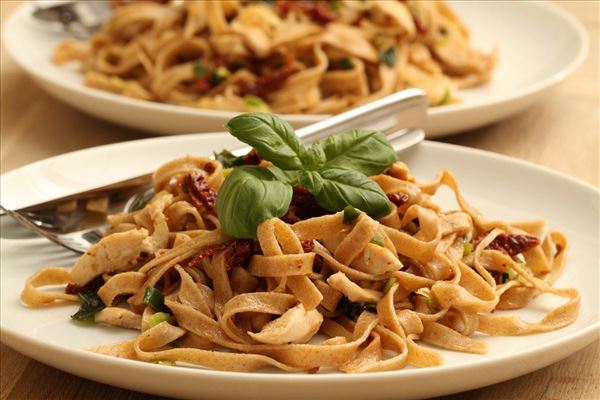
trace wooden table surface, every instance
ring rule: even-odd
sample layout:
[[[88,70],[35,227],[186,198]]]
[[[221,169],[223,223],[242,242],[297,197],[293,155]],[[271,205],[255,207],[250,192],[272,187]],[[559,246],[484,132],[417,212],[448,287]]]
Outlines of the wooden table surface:
[[[542,101],[520,114],[499,123],[467,133],[446,138],[444,141],[505,154],[533,162],[565,173],[597,186],[599,177],[599,109],[599,3],[594,1],[565,1],[558,4],[575,15],[585,25],[590,37],[590,53],[584,64]],[[138,132],[90,117],[65,105],[44,93],[1,51],[1,124],[0,169],[2,173],[34,161],[73,150],[110,143],[147,137],[148,133]],[[472,391],[445,397],[445,399],[479,399],[484,400],[513,399],[600,400],[600,346],[596,342],[562,361],[533,373],[502,383]],[[156,397],[129,391],[86,380],[46,366],[1,345],[0,399],[42,399],[46,400],[84,398],[89,399],[159,399]],[[1,16],[2,22],[20,2],[1,0]]]

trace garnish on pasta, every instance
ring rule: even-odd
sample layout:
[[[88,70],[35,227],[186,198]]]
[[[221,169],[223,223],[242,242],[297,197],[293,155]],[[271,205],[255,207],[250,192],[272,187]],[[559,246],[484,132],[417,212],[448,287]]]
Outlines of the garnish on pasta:
[[[202,1],[174,1],[161,4],[150,2],[132,2],[115,8],[113,17],[87,42],[64,41],[55,48],[53,62],[60,64],[71,61],[79,61],[88,86],[139,99],[203,108],[250,112],[303,113],[320,114],[335,113],[409,87],[418,87],[426,90],[431,106],[460,102],[457,90],[483,84],[490,80],[496,61],[496,52],[485,53],[473,48],[467,28],[444,1],[352,0],[334,1],[288,0],[262,1]]]
[[[140,334],[133,340],[88,349],[94,352],[167,365],[182,363],[229,371],[252,371],[271,367],[292,372],[314,372],[320,369],[357,373],[400,369],[407,365],[425,367],[443,364],[442,356],[433,348],[481,354],[488,349],[483,335],[523,335],[559,329],[576,320],[581,299],[576,289],[552,287],[563,267],[568,242],[563,234],[553,230],[542,236],[543,220],[514,223],[488,219],[466,202],[451,171],[442,171],[430,182],[417,182],[380,132],[356,130],[335,135],[305,148],[289,125],[274,115],[258,113],[237,116],[226,125],[231,134],[255,148],[245,157],[236,157],[225,151],[217,156],[230,166],[225,169],[219,160],[188,156],[165,163],[153,173],[155,195],[143,208],[110,216],[111,231],[77,260],[72,268],[45,267],[27,280],[21,298],[28,307],[43,307],[59,302],[82,303],[72,318],[137,330]],[[527,322],[505,311],[527,307],[528,303],[543,292],[565,298],[567,302],[548,312],[539,322]],[[455,194],[457,210],[442,210],[431,197],[444,185]],[[64,292],[49,292],[41,287],[66,285]]]

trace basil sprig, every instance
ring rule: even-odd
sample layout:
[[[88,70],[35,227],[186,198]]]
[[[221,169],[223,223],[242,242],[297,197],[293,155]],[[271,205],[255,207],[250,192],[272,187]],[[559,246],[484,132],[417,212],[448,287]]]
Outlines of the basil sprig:
[[[217,210],[222,228],[228,236],[239,238],[255,238],[258,225],[269,218],[284,216],[290,204],[293,186],[299,185],[311,192],[320,206],[332,212],[343,210],[347,205],[351,205],[378,219],[391,212],[391,205],[387,197],[380,187],[368,177],[382,172],[397,159],[395,152],[381,132],[368,130],[354,130],[337,134],[315,143],[309,148],[304,147],[289,124],[272,114],[251,113],[238,116],[229,121],[226,127],[233,136],[255,148],[262,158],[273,163],[272,167],[245,166],[237,167],[225,180],[217,197]]]

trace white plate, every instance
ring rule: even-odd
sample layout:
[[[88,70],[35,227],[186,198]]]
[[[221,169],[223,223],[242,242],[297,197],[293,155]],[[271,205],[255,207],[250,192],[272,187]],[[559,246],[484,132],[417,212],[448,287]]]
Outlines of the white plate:
[[[524,109],[543,96],[548,90],[575,70],[587,55],[588,39],[584,30],[575,18],[555,5],[540,2],[488,1],[451,2],[471,31],[473,40],[478,47],[489,50],[497,45],[499,49],[499,62],[492,81],[486,86],[461,91],[460,96],[464,101],[460,104],[431,108],[426,132],[430,138],[468,130],[497,121]],[[42,26],[31,17],[31,5],[27,5],[15,11],[6,22],[3,36],[6,49],[16,62],[26,71],[48,92],[70,105],[95,116],[128,126],[161,134],[219,131],[235,113],[177,106],[132,99],[84,86],[82,76],[72,68],[58,67],[50,62],[52,50],[66,36]],[[284,118],[297,128],[321,120],[325,115],[288,115]]]
[[[568,177],[524,162],[490,153],[434,142],[425,142],[400,155],[419,180],[431,179],[439,169],[448,168],[455,172],[467,198],[487,215],[510,220],[541,217],[547,219],[549,228],[563,230],[571,241],[564,272],[556,286],[578,288],[582,295],[581,314],[574,324],[554,332],[518,337],[480,337],[489,344],[489,354],[478,355],[441,351],[445,359],[445,366],[423,369],[406,368],[398,371],[357,375],[329,374],[234,373],[179,367],[169,367],[108,357],[83,351],[84,347],[108,343],[130,338],[135,332],[98,326],[82,327],[69,321],[69,316],[77,307],[72,305],[55,306],[44,309],[26,309],[19,301],[19,294],[26,278],[39,268],[48,265],[68,265],[75,259],[72,255],[42,239],[17,237],[18,231],[3,217],[1,248],[1,338],[6,344],[35,359],[71,373],[113,385],[155,394],[188,398],[275,399],[316,398],[325,396],[330,399],[421,398],[467,390],[509,379],[533,371],[563,358],[591,343],[599,332],[598,291],[598,243],[599,193],[597,189]],[[151,170],[163,162],[190,152],[207,155],[213,149],[237,144],[230,137],[214,134],[148,139],[88,149],[55,157],[9,172],[1,177],[1,203],[12,208],[60,196],[72,190],[84,189]],[[544,294],[518,314],[534,321],[561,301]],[[444,203],[449,200],[447,191],[439,200]]]

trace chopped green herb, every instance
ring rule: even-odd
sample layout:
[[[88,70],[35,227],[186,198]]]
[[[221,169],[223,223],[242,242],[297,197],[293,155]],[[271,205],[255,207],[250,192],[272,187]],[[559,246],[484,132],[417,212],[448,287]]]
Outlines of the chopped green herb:
[[[126,84],[126,82],[122,79],[118,77],[114,76],[112,77],[110,77],[109,80],[110,84],[111,84],[117,88],[122,89],[124,89]]]
[[[337,65],[336,65],[338,69],[343,70],[349,70],[354,68],[354,64],[352,60],[350,58],[346,57],[338,61]]]
[[[246,105],[252,108],[256,111],[269,113],[270,112],[270,108],[269,107],[265,101],[259,97],[252,95],[247,95],[245,96],[244,97],[244,101]]]
[[[361,212],[355,208],[351,205],[349,205],[344,208],[343,221],[344,224],[353,224],[356,219],[360,216]]]
[[[529,282],[521,275],[515,270],[509,267],[506,273],[505,271],[502,275],[502,283],[505,283],[511,280],[516,280],[521,283],[525,285]],[[522,268],[526,267],[525,266],[525,263],[519,263],[518,265]]]
[[[167,313],[163,312],[157,312],[148,318],[148,323],[150,327],[153,327],[163,322],[171,322],[171,315]]]
[[[81,306],[77,312],[71,316],[71,318],[78,321],[87,322],[94,322],[94,318],[96,313],[102,310],[105,306],[99,296],[95,293],[79,293],[79,297],[81,302]]]
[[[474,248],[473,244],[469,242],[465,242],[463,245],[463,257],[467,257],[468,256],[473,252],[473,248]]]
[[[393,46],[384,50],[379,53],[379,57],[380,61],[387,65],[387,66],[392,67],[397,64],[397,58],[395,49]]]
[[[104,284],[104,280],[99,277],[86,285],[78,295],[81,302],[79,310],[70,317],[74,320],[82,322],[94,322],[95,314],[105,308],[104,304],[97,293],[99,288]]]
[[[429,309],[430,312],[434,314],[440,311],[440,306],[436,299],[433,296],[429,288],[421,288],[416,291],[416,294],[421,296],[425,298],[426,300],[426,304]]]
[[[199,77],[199,78],[208,76],[209,75],[209,71],[204,65],[199,62],[195,62],[193,65],[193,74],[195,77]]]
[[[329,0],[329,5],[330,9],[334,11],[338,11],[340,7],[340,1],[338,0]]]
[[[377,310],[377,305],[372,303],[367,303],[362,305],[363,309],[364,310],[374,312],[378,311]]]
[[[450,89],[447,89],[444,94],[438,105],[444,105],[449,103],[451,99],[451,93]]]
[[[445,36],[448,34],[448,30],[444,26],[440,26],[442,27],[439,27],[438,31],[440,35]]]
[[[212,72],[211,76],[211,80],[216,84],[220,84],[231,76],[231,72],[225,67],[218,67]]]
[[[396,282],[396,278],[392,277],[393,278],[389,278],[386,282],[383,289],[384,293],[390,292],[389,291]]]
[[[233,155],[230,151],[226,150],[222,150],[222,151],[218,153],[214,152],[214,158],[222,164],[224,168],[230,168],[235,166],[244,165],[244,156],[237,156]]]
[[[347,317],[354,320],[364,311],[376,312],[377,308],[377,304],[367,303],[355,303],[350,301],[344,296],[340,301],[339,306],[343,314]]]
[[[385,239],[383,235],[379,232],[376,232],[372,239],[371,238],[371,243],[375,244],[381,247],[385,247]]]
[[[148,287],[145,291],[143,299],[144,304],[148,305],[157,311],[161,311],[165,310],[164,299],[164,294],[157,289],[153,287]]]
[[[243,62],[239,61],[234,61],[230,63],[229,62],[228,69],[233,72],[234,72],[241,69],[246,67],[246,66]]]

